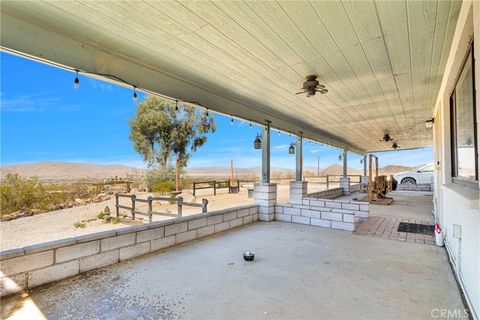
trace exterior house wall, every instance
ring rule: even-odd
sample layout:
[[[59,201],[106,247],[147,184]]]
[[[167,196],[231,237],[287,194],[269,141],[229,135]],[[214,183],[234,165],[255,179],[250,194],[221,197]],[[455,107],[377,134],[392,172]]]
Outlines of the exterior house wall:
[[[480,119],[480,89],[480,3],[476,1],[464,1],[461,9],[448,59],[434,113],[435,118],[434,129],[434,155],[435,165],[434,213],[436,221],[442,226],[445,245],[454,270],[465,294],[473,318],[478,320],[480,313],[480,227],[479,192],[478,183],[471,185],[461,184],[452,180],[452,172],[450,122],[450,99],[455,83],[472,40],[474,40],[476,98],[477,132],[477,141],[480,141],[478,123]]]
[[[2,296],[14,293],[40,285],[80,274],[90,270],[107,266],[126,260],[217,233],[259,220],[259,207],[255,205],[247,205],[212,212],[184,217],[172,220],[162,221],[110,231],[89,234],[72,238],[63,239],[0,252],[0,292]]]

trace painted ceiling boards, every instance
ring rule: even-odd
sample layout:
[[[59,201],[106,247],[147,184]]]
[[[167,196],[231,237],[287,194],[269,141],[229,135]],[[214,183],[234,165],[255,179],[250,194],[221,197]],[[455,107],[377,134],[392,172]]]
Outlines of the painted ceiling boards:
[[[358,153],[390,149],[392,144],[380,140],[387,131],[403,149],[432,145],[432,130],[425,127],[425,121],[431,118],[449,51],[461,3],[456,1],[348,1],[206,2],[185,2],[149,1],[131,2],[109,1],[39,1],[35,2],[1,1],[1,45],[4,50],[18,52],[89,72],[115,75],[142,88],[179,99],[198,103],[213,110],[262,123],[267,119],[273,121],[271,126],[295,133],[302,131],[307,138],[329,143]],[[330,92],[309,97],[296,94],[309,74],[315,75]]]

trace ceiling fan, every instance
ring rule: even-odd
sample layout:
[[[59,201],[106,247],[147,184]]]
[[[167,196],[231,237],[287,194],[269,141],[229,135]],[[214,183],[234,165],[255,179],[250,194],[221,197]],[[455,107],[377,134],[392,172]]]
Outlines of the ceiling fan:
[[[382,139],[378,141],[383,142],[381,141],[385,142],[389,142],[394,140],[393,139],[389,134],[390,133],[385,133]]]
[[[321,94],[325,94],[329,91],[325,88],[325,86],[320,84],[318,80],[316,75],[310,75],[306,77],[306,81],[304,82],[302,87],[302,91],[296,93],[296,95],[306,93],[308,97],[313,96],[317,93],[315,92],[320,92]]]

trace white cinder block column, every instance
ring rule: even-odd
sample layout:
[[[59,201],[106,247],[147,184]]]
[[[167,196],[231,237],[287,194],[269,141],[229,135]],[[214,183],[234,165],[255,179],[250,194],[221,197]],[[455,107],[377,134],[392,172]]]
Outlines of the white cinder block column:
[[[302,204],[303,198],[306,197],[307,193],[308,183],[307,181],[291,181],[289,187],[289,202],[293,204]]]
[[[255,202],[259,207],[259,221],[274,221],[274,214],[275,206],[277,199],[277,183],[268,183],[258,182],[254,184],[254,198]]]
[[[350,193],[350,178],[348,177],[341,177],[339,181],[340,187],[343,188],[344,194],[345,195],[349,195]]]

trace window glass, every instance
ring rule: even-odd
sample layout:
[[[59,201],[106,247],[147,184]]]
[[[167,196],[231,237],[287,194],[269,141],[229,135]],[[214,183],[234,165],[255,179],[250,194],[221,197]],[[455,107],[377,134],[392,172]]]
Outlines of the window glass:
[[[469,180],[475,181],[476,163],[474,119],[473,90],[473,78],[471,54],[469,56],[459,77],[455,90],[454,98],[455,100],[455,132],[456,172],[456,176]]]

